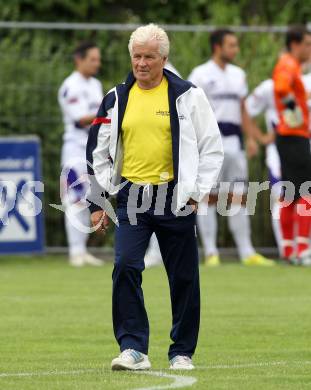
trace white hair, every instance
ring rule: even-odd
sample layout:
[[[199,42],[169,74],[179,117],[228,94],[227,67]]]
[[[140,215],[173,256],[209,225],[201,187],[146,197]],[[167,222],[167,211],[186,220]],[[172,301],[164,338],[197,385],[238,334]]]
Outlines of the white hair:
[[[133,53],[133,47],[134,43],[142,45],[152,40],[156,40],[159,45],[159,54],[163,57],[168,57],[170,45],[168,37],[166,32],[161,28],[157,25],[150,23],[150,24],[143,26],[138,27],[135,31],[131,34],[129,42],[128,47],[131,57],[132,57]]]

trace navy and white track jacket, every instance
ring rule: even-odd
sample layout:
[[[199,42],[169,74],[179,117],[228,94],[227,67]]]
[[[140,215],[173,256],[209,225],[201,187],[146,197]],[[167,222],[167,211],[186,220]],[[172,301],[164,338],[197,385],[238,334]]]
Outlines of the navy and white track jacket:
[[[223,162],[223,149],[219,129],[214,114],[203,90],[196,87],[191,83],[180,78],[170,71],[163,69],[164,74],[168,81],[168,90],[171,130],[172,136],[172,148],[174,180],[178,186],[177,195],[177,211],[186,205],[187,201],[191,198],[199,202],[208,193],[216,182]],[[124,83],[117,86],[110,90],[104,98],[89,133],[86,155],[88,164],[88,172],[91,184],[88,198],[91,212],[103,208],[104,199],[100,200],[100,193],[103,197],[117,194],[121,176],[123,157],[123,149],[121,133],[121,127],[128,99],[129,92],[135,81],[132,71]]]

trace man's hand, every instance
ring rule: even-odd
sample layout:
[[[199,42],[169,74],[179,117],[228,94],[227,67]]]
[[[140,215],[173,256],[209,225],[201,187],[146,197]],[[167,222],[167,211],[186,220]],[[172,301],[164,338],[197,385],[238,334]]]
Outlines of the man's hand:
[[[96,227],[96,232],[102,232],[105,234],[107,229],[108,229],[109,224],[109,220],[108,216],[104,210],[100,210],[96,211],[91,214],[91,219],[92,225],[95,229]]]
[[[248,158],[252,158],[256,156],[258,153],[258,145],[256,141],[252,137],[248,137],[246,141],[246,150]]]
[[[271,132],[263,134],[262,135],[262,136],[260,140],[260,143],[265,146],[270,144],[274,142],[275,142],[275,133]]]
[[[188,201],[192,208],[194,213],[197,213],[198,207],[198,202],[197,202],[191,198],[190,197],[189,201]]]

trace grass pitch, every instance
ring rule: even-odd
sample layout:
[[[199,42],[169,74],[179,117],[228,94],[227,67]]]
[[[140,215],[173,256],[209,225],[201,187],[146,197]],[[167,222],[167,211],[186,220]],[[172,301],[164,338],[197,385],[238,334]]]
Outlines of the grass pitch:
[[[280,266],[273,268],[247,268],[237,264],[225,265],[215,269],[201,268],[202,321],[198,348],[193,360],[198,369],[188,372],[173,372],[168,370],[167,352],[171,319],[167,278],[162,267],[150,269],[144,272],[144,290],[151,330],[149,355],[152,365],[152,373],[110,372],[110,362],[119,352],[112,332],[111,315],[111,264],[98,269],[89,267],[74,269],[68,266],[64,257],[23,258],[3,257],[0,261],[0,390],[84,389],[152,389],[177,388],[178,384],[190,388],[186,381],[197,381],[190,387],[196,389],[311,389],[311,269]],[[176,378],[158,375],[177,375]]]

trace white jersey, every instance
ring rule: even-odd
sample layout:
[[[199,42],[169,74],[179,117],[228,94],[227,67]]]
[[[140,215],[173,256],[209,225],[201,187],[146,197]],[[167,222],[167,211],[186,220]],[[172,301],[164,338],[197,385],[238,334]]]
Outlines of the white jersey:
[[[177,70],[172,64],[172,63],[168,61],[165,65],[165,67],[164,68],[172,72],[178,76],[179,77],[181,77],[180,73]]]
[[[63,139],[66,144],[66,142],[75,143],[85,147],[87,142],[89,128],[81,128],[79,121],[82,117],[90,115],[96,115],[103,97],[102,87],[100,81],[93,77],[85,78],[79,71],[74,71],[70,76],[65,79],[60,88],[58,94],[58,99],[63,115],[63,121],[65,126],[65,130]]]
[[[302,76],[302,78],[306,91],[308,95],[308,106],[310,114],[311,117],[311,72],[307,74]],[[311,129],[311,119],[310,121],[310,131]]]
[[[241,132],[242,117],[241,112],[241,106],[242,100],[247,96],[248,90],[245,72],[239,67],[232,64],[227,64],[223,70],[214,60],[209,61],[193,69],[188,79],[195,85],[203,89],[213,109],[221,132],[223,136],[224,152],[233,153],[240,150],[242,133]]]

